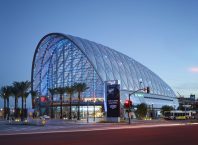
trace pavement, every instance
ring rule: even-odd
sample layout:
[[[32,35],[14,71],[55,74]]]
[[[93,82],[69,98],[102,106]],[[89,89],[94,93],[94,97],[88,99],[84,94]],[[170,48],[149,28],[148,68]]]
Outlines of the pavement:
[[[9,124],[8,121],[0,120],[0,136],[9,135],[32,134],[51,133],[72,132],[92,131],[101,130],[105,130],[124,129],[141,128],[158,127],[179,126],[194,125],[198,124],[196,120],[190,121],[191,120],[177,121],[168,121],[163,119],[151,120],[132,120],[130,126],[127,122],[125,123],[96,123],[94,122],[88,123],[84,120],[78,121],[72,121],[56,119],[51,119],[53,120],[47,120],[46,126],[30,125]]]
[[[26,133],[7,135],[0,135],[0,143],[3,145],[61,145],[197,145],[197,135],[198,125],[194,124],[179,124],[175,125],[171,124],[166,124],[166,126],[162,126],[162,124],[154,125],[148,124],[150,125],[136,125],[138,126],[130,125],[121,125],[126,128],[118,129],[121,127],[114,127],[114,129],[107,129],[109,128],[104,129],[96,130],[98,128],[84,130],[69,132],[66,130],[61,132],[55,131],[50,131],[42,133]]]

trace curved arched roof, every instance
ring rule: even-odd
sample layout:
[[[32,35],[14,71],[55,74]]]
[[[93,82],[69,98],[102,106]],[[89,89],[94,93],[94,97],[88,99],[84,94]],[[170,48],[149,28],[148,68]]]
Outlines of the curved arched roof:
[[[49,59],[50,58],[45,58],[45,54],[48,53],[52,53],[54,50],[48,52],[45,50],[40,50],[42,49],[41,44],[42,44],[46,41],[50,41],[51,40],[49,39],[53,37],[58,39],[52,39],[53,42],[49,45],[54,45],[54,44],[66,39],[70,41],[79,48],[82,52],[88,59],[95,69],[97,73],[102,80],[102,81],[113,80],[120,80],[121,84],[121,90],[128,90],[132,91],[136,90],[141,87],[145,87],[149,86],[151,89],[151,93],[154,94],[162,95],[166,96],[175,97],[175,94],[171,88],[158,76],[146,67],[135,60],[131,58],[126,55],[121,53],[106,46],[84,39],[77,37],[72,36],[59,33],[52,33],[43,37],[39,43],[35,52],[33,62],[32,71],[33,71],[35,63],[37,57],[39,57],[43,59],[42,61]],[[33,80],[33,76],[32,74],[32,78]]]

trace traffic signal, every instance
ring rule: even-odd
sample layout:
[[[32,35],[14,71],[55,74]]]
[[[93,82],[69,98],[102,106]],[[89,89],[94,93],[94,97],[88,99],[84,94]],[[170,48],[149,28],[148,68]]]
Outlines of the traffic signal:
[[[144,87],[144,91],[147,93],[150,93],[150,87],[146,87],[145,89]]]
[[[43,103],[47,101],[47,98],[45,96],[41,96],[40,99],[41,102]]]
[[[124,108],[127,108],[125,109],[130,108],[132,107],[132,101],[130,100],[126,100],[124,104]]]
[[[150,87],[147,87],[146,89],[147,93],[150,93]]]

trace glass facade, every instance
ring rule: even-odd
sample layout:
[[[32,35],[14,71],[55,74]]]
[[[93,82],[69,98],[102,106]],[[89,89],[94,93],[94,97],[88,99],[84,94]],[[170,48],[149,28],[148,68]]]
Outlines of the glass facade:
[[[37,47],[34,56],[32,66],[32,90],[37,90],[41,95],[45,96],[49,95],[48,88],[53,88],[73,85],[75,83],[79,83],[81,82],[86,83],[89,89],[81,95],[85,98],[93,97],[98,98],[104,98],[104,82],[110,80],[119,80],[121,87],[121,102],[127,99],[129,93],[148,86],[150,87],[150,94],[146,94],[142,92],[137,93],[132,96],[132,100],[134,104],[138,104],[143,102],[152,105],[157,108],[159,108],[164,105],[170,105],[174,107],[178,107],[178,102],[175,94],[171,88],[158,76],[150,70],[143,65],[131,58],[125,55],[110,48],[82,38],[76,37],[70,35],[66,35],[58,33],[51,33],[42,38]]]

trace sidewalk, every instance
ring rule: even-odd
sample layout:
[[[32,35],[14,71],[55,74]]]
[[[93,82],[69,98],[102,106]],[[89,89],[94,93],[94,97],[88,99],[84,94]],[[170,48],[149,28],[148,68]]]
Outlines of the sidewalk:
[[[117,123],[106,123],[108,122],[103,123],[99,121],[104,119],[97,119],[94,121],[93,119],[89,119],[88,123],[86,119],[76,120],[72,120],[56,119],[46,119],[46,125],[49,126],[56,126],[73,125],[93,125],[91,124],[99,125],[103,124],[103,125],[107,124],[105,125],[129,125],[128,120],[125,120],[125,122],[121,121],[123,122]],[[132,119],[131,121],[131,125],[146,124],[159,124],[163,123],[167,124],[176,123],[185,123],[192,122],[190,123],[196,122],[194,123],[198,122],[198,120],[168,120],[160,119],[146,120],[142,120]],[[0,125],[3,124],[9,124],[8,120],[4,120],[0,119]],[[38,119],[34,119],[32,120],[36,120]]]
[[[190,121],[192,120],[174,121],[160,119],[158,120],[132,120],[130,125],[129,126],[128,122],[122,123],[96,123],[92,122],[87,124],[86,120],[74,121],[55,119],[51,119],[53,120],[48,120],[45,126],[41,126],[23,125],[11,125],[6,122],[8,121],[0,120],[0,136],[3,135],[9,135],[30,134],[51,133],[76,132],[89,131],[90,131],[120,129],[134,129],[141,128],[162,127],[181,126],[190,125],[197,125],[198,120]]]
[[[98,127],[103,126],[124,126],[129,125],[128,120],[125,120],[125,122],[115,123],[102,123],[98,121],[88,120],[90,121],[87,124],[87,120],[65,120],[55,119],[51,119],[46,121],[46,126],[75,126],[79,125],[84,126],[94,126]],[[168,120],[160,119],[146,120],[142,120],[132,119],[131,122],[130,126],[145,125],[150,125],[167,124],[179,124],[194,123],[198,123],[198,120]]]

